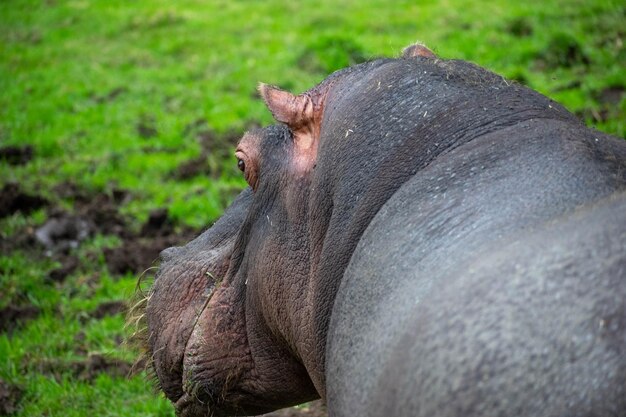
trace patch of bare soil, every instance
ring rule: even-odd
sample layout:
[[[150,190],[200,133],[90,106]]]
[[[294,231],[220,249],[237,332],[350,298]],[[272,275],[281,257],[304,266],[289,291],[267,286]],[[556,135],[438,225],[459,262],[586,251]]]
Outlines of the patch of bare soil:
[[[558,68],[560,67],[569,68],[576,66],[586,66],[590,64],[591,60],[584,49],[576,38],[564,33],[560,33],[553,36],[543,51],[539,52],[535,59],[535,66],[537,70],[542,70]]]
[[[207,158],[206,154],[202,154],[201,156],[185,161],[179,165],[173,173],[172,177],[179,180],[184,180],[192,178],[199,175],[210,175],[210,170],[209,166],[207,162]]]
[[[34,254],[40,253],[41,247],[45,249],[47,255],[60,262],[61,266],[49,272],[46,278],[49,283],[63,282],[71,274],[80,268],[80,261],[70,253],[72,249],[77,248],[85,240],[97,233],[118,236],[123,242],[121,247],[104,250],[105,260],[112,274],[141,273],[152,265],[158,258],[160,252],[168,247],[185,243],[197,235],[198,231],[188,229],[176,230],[166,208],[153,211],[139,233],[134,233],[128,226],[126,220],[119,212],[119,208],[129,197],[129,192],[115,188],[106,193],[90,193],[71,183],[62,183],[54,187],[54,192],[62,198],[73,200],[75,209],[72,213],[56,208],[48,209],[48,220],[38,228],[25,228],[9,239],[0,239],[0,248],[4,254],[19,249],[29,250]],[[18,210],[26,212],[50,203],[38,196],[30,196],[21,192],[18,184],[7,184],[0,193],[0,215],[10,214]]]
[[[598,92],[596,95],[597,100],[602,104],[615,106],[620,103],[626,92],[626,88],[622,86],[618,86],[614,86],[608,87]]]
[[[27,214],[48,204],[48,201],[44,198],[23,193],[20,188],[19,184],[13,183],[8,183],[0,191],[0,219],[19,211],[24,214]]]
[[[136,123],[136,129],[137,133],[141,138],[148,139],[157,136],[158,132],[154,118],[150,117],[143,117]]]
[[[266,414],[262,415],[262,417],[328,417],[328,413],[326,407],[321,400],[319,400],[307,404],[306,406],[297,408],[295,407],[282,409]]]
[[[23,388],[17,385],[8,383],[0,378],[0,416],[8,416],[12,415],[17,411],[18,405],[24,393]]]
[[[100,304],[91,312],[89,314],[90,317],[97,319],[101,319],[108,316],[112,316],[118,314],[127,312],[127,306],[125,302],[121,301],[108,301]]]
[[[66,278],[77,270],[79,269],[80,263],[79,259],[75,256],[68,255],[59,257],[59,259],[61,266],[50,271],[46,277],[46,281],[55,283],[59,283],[64,282]]]
[[[513,35],[520,38],[525,37],[530,37],[533,33],[533,28],[529,20],[525,18],[521,17],[513,20],[506,26],[506,30]]]
[[[121,95],[127,92],[129,90],[125,87],[117,87],[104,94],[98,95],[94,93],[91,98],[97,103],[100,104],[111,102],[113,101]]]
[[[23,146],[6,146],[0,147],[0,161],[4,161],[10,165],[24,165],[29,162],[32,158],[34,153],[33,147],[29,145]]]
[[[120,359],[107,357],[101,354],[91,354],[86,358],[74,361],[50,360],[41,361],[34,365],[37,371],[43,374],[51,376],[60,381],[63,374],[70,373],[75,378],[81,381],[93,382],[100,374],[105,373],[113,377],[118,377],[125,378],[133,375],[137,371],[142,369],[128,362]]]
[[[26,250],[31,249],[37,246],[35,235],[35,229],[31,227],[25,227],[18,233],[8,238],[4,238],[0,236],[0,253],[7,254],[13,251],[21,249]]]
[[[0,310],[0,332],[11,332],[24,323],[38,317],[41,311],[38,307],[31,305],[20,306],[8,305]]]
[[[59,212],[54,214],[40,227],[36,230],[35,235],[38,242],[51,252],[67,253],[71,249],[76,248],[81,242],[89,237],[93,231],[93,226],[88,219],[75,215],[63,212]]]
[[[185,229],[179,232],[175,231],[173,223],[169,217],[166,209],[158,209],[151,213],[148,220],[142,227],[138,235],[125,237],[122,247],[110,249],[105,249],[104,254],[107,265],[111,273],[120,275],[129,272],[140,274],[155,263],[158,259],[159,255],[162,250],[171,246],[180,245],[185,243],[197,235],[197,231],[190,229]]]
[[[139,232],[134,232],[127,224],[127,220],[119,213],[119,208],[129,197],[129,192],[115,188],[106,192],[94,193],[83,189],[71,183],[62,183],[54,187],[55,194],[62,198],[72,200],[74,204],[74,210],[70,212],[51,206],[48,201],[40,197],[27,195],[21,192],[19,184],[7,184],[0,193],[0,214],[5,215],[18,211],[27,212],[39,207],[48,206],[48,220],[37,228],[28,226],[8,238],[0,238],[0,249],[7,254],[15,250],[22,250],[30,256],[41,257],[43,248],[48,257],[59,262],[59,266],[48,272],[44,282],[51,284],[62,283],[69,276],[82,268],[81,260],[71,251],[80,246],[82,242],[97,233],[118,236],[122,241],[121,247],[104,250],[105,261],[112,274],[119,275],[129,272],[139,274],[146,270],[158,260],[159,254],[165,248],[186,243],[197,235],[198,231],[187,228],[176,228],[166,209],[154,210]],[[0,311],[0,331],[11,331],[20,323],[37,317],[40,312],[38,308],[13,303]],[[87,315],[97,319],[124,311],[126,307],[120,301],[102,305]],[[84,284],[90,288],[98,286],[99,276],[93,275],[87,278]]]
[[[604,122],[615,117],[620,118],[620,111],[619,104],[626,95],[626,88],[619,86],[611,86],[596,92],[593,95],[599,104],[597,108],[592,107],[583,109],[576,112],[577,116],[584,120],[590,120],[596,123]]]
[[[127,194],[124,190],[114,190],[111,194],[101,193],[91,195],[68,183],[63,183],[54,188],[61,195],[74,200],[75,212],[71,213],[60,210],[52,210],[47,221],[35,231],[36,240],[47,249],[49,253],[67,253],[72,249],[78,247],[82,241],[96,233],[119,235],[122,238],[128,234],[125,220],[118,212],[119,205],[126,198]]]
[[[75,209],[78,215],[88,219],[94,227],[95,231],[104,234],[110,234],[117,235],[121,237],[128,235],[128,231],[125,219],[118,211],[120,206],[128,197],[128,192],[124,190],[114,189],[110,194],[104,193],[100,193],[75,200]]]

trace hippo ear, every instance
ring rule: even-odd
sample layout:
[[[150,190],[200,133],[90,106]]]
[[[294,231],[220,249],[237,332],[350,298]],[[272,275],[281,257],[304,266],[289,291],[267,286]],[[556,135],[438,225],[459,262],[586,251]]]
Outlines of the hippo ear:
[[[272,115],[278,121],[287,124],[293,131],[308,123],[312,118],[313,108],[310,97],[306,95],[294,95],[278,88],[260,82],[258,89]]]
[[[417,57],[432,58],[438,58],[432,51],[422,44],[416,43],[417,44],[410,45],[403,49],[402,54],[402,58],[413,58]]]
[[[321,127],[321,123],[328,86],[318,86],[300,95],[295,95],[275,87],[260,82],[258,89],[272,115],[278,122],[285,123],[292,132],[296,148],[306,153],[307,158],[312,158],[312,163],[314,163]]]

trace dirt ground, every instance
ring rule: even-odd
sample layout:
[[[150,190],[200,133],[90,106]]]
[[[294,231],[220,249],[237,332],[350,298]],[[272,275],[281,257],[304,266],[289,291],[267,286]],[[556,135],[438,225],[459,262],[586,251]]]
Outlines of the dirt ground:
[[[154,210],[147,221],[138,232],[133,232],[124,218],[118,211],[119,206],[129,195],[127,191],[115,189],[108,193],[90,194],[70,183],[63,183],[56,186],[54,190],[59,197],[74,200],[74,210],[69,212],[51,204],[46,198],[22,192],[19,184],[11,183],[4,186],[0,192],[0,219],[19,211],[25,214],[44,207],[48,216],[47,222],[35,229],[26,228],[10,238],[0,241],[0,248],[5,254],[18,249],[37,255],[43,253],[60,263],[61,267],[55,269],[48,274],[48,279],[53,282],[60,282],[81,267],[79,260],[69,253],[85,240],[95,234],[112,235],[118,236],[122,241],[121,247],[105,249],[104,254],[107,265],[112,274],[119,275],[128,272],[139,274],[152,265],[158,258],[160,251],[170,246],[183,244],[195,237],[200,231],[188,229],[176,230],[165,208]]]
[[[39,227],[25,227],[9,238],[0,239],[0,248],[5,255],[19,249],[34,259],[50,258],[61,265],[48,273],[44,280],[45,285],[60,285],[72,274],[82,269],[87,270],[86,262],[92,262],[96,259],[79,259],[75,251],[85,240],[97,234],[118,236],[122,242],[121,247],[104,249],[104,256],[107,267],[114,276],[129,272],[138,275],[157,261],[160,251],[170,246],[184,244],[200,232],[189,229],[176,229],[165,208],[154,210],[138,231],[132,231],[128,221],[119,212],[119,206],[130,196],[126,190],[114,189],[106,193],[90,193],[71,183],[62,183],[53,188],[56,196],[73,202],[73,210],[67,211],[43,197],[24,192],[20,184],[8,183],[0,191],[0,218],[19,212],[27,214],[39,209],[44,209],[48,219]],[[144,366],[96,354],[89,355],[78,334],[74,352],[85,357],[74,361],[51,361],[21,364],[26,369],[32,369],[59,379],[67,371],[79,380],[92,381],[101,373],[125,377]],[[38,317],[41,313],[41,309],[29,303],[27,296],[21,296],[14,300],[8,300],[0,310],[0,332],[11,333],[25,323]],[[105,301],[84,314],[79,320],[98,319],[117,314],[126,314],[128,304],[123,300]],[[0,380],[0,415],[8,415],[14,411],[22,395],[22,389]],[[1,148],[0,158],[11,158],[19,164],[32,154],[32,147],[21,153],[13,149]],[[100,279],[99,273],[89,274],[83,284],[94,288]]]
[[[22,397],[24,393],[23,388],[16,385],[10,384],[0,378],[0,416],[7,416],[13,414],[17,410],[17,406]]]

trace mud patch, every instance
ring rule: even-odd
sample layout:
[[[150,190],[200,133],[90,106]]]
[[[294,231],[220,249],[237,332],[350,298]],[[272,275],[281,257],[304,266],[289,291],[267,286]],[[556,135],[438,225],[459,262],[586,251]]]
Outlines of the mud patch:
[[[101,354],[93,354],[84,359],[69,362],[58,360],[46,360],[38,362],[34,366],[37,372],[54,377],[57,381],[61,381],[63,375],[68,373],[78,380],[88,382],[92,382],[101,374],[105,373],[113,377],[125,378],[130,377],[140,370],[139,366],[134,366],[129,362],[120,359],[107,357]]]
[[[71,249],[77,248],[80,243],[91,235],[93,231],[93,226],[87,219],[65,213],[59,213],[47,221],[35,231],[35,236],[38,242],[42,244],[47,250],[51,251],[67,253]]]
[[[4,238],[0,237],[0,252],[4,254],[8,254],[16,250],[27,250],[31,249],[37,245],[35,234],[35,229],[31,227],[26,227],[21,230],[8,238]]]
[[[189,160],[184,162],[177,167],[172,176],[175,179],[180,180],[184,180],[192,178],[199,175],[209,175],[210,171],[206,155],[201,155],[200,157]]]
[[[13,415],[17,411],[19,403],[24,394],[24,389],[18,385],[12,384],[0,379],[0,416],[8,416]]]
[[[321,400],[319,400],[307,404],[298,408],[295,407],[283,409],[266,414],[262,415],[262,417],[328,417],[328,413],[326,407]]]
[[[158,132],[154,118],[150,117],[143,117],[137,122],[136,127],[137,134],[142,138],[149,139],[158,135]]]
[[[33,146],[27,145],[25,146],[8,146],[0,147],[0,161],[4,161],[10,165],[18,166],[16,165],[23,165],[27,163],[32,159],[34,152]]]
[[[576,115],[584,121],[590,121],[593,123],[600,123],[604,122],[610,118],[610,112],[605,108],[595,109],[597,108],[586,108],[575,112]]]
[[[506,31],[517,37],[521,38],[531,36],[533,32],[532,24],[525,18],[521,17],[510,21],[506,27]]]
[[[626,96],[626,88],[618,85],[616,86],[611,86],[596,92],[592,93],[594,99],[598,102],[597,106],[582,109],[576,112],[576,115],[587,122],[596,123],[600,123],[605,122],[611,119],[622,119],[624,115],[620,108],[619,104]]]
[[[169,247],[183,244],[191,240],[198,233],[186,231],[179,235],[161,236],[149,239],[143,238],[131,238],[124,241],[123,247],[104,249],[104,254],[106,263],[110,272],[115,275],[122,275],[128,273],[141,274],[155,264],[159,257],[160,252]]]
[[[67,196],[74,199],[75,215],[61,210],[54,210],[50,213],[49,218],[44,224],[35,231],[36,240],[47,249],[49,253],[66,253],[79,246],[81,242],[96,233],[115,235],[122,237],[129,235],[125,220],[118,212],[118,208],[122,200],[126,199],[127,193],[121,189],[109,194],[102,193],[90,195],[78,189],[71,185],[67,184],[56,187]]]
[[[96,103],[101,104],[113,101],[121,95],[127,92],[129,90],[124,87],[119,87],[113,89],[107,93],[102,95],[92,95],[92,98]]]
[[[55,194],[59,197],[65,199],[77,200],[79,201],[88,199],[88,193],[76,184],[72,182],[62,182],[57,184],[52,188]]]
[[[298,67],[305,71],[313,73],[330,73],[342,68],[367,61],[368,57],[360,45],[350,39],[336,36],[322,36],[309,43],[301,53],[297,59],[296,63]]]
[[[141,274],[158,260],[159,255],[162,250],[169,247],[186,243],[199,233],[191,229],[183,229],[179,233],[175,232],[173,223],[168,215],[167,209],[158,209],[151,213],[148,220],[142,227],[139,235],[127,237],[121,247],[104,250],[105,259],[110,272],[116,275],[122,275],[128,273]]]
[[[96,319],[101,319],[108,316],[112,316],[118,314],[127,312],[127,306],[125,302],[121,301],[109,301],[99,304],[93,311],[89,313],[89,317]]]
[[[80,264],[79,259],[75,256],[64,256],[59,259],[61,266],[52,270],[47,274],[46,279],[49,282],[59,283],[64,282],[67,277],[73,273],[79,268]]]
[[[147,269],[156,261],[161,250],[165,248],[164,243],[155,241],[151,242],[138,242],[133,239],[125,242],[122,247],[112,249],[108,248],[104,250],[105,261],[110,272],[115,275],[122,275],[129,273],[140,274]]]
[[[0,309],[0,332],[5,332],[10,333],[23,324],[36,318],[40,315],[41,311],[38,307],[32,305],[20,306],[10,305]]]
[[[594,95],[597,101],[602,104],[614,106],[619,104],[624,97],[626,92],[626,88],[622,86],[610,86],[598,92]]]
[[[149,215],[148,219],[141,229],[140,234],[141,237],[153,237],[169,235],[174,232],[174,225],[168,215],[168,210],[165,208],[161,208],[152,211]]]
[[[27,194],[22,192],[19,185],[15,183],[8,183],[0,191],[0,218],[19,212],[23,214],[28,214],[35,210],[44,207],[49,204],[47,200],[41,197]]]
[[[589,58],[577,40],[570,35],[562,33],[554,36],[543,51],[536,57],[535,63],[538,70],[547,69],[553,69],[561,67],[570,68],[579,65],[588,66],[591,62]]]
[[[118,210],[120,205],[127,199],[128,193],[124,190],[114,189],[110,194],[100,193],[90,197],[85,200],[75,200],[75,209],[79,215],[91,222],[97,232],[104,234],[110,234],[122,237],[129,235],[125,219],[120,215]]]

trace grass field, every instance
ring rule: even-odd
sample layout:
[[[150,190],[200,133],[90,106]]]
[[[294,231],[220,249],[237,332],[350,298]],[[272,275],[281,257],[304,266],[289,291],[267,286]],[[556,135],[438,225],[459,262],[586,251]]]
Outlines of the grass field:
[[[232,155],[234,144],[248,126],[270,124],[272,119],[255,92],[259,80],[300,93],[321,80],[332,70],[378,56],[397,56],[403,47],[420,39],[442,57],[471,60],[550,96],[600,130],[626,138],[626,32],[626,8],[622,0],[546,0],[541,2],[409,1],[279,2],[215,1],[9,0],[0,2],[0,368],[0,415],[33,416],[174,416],[173,408],[148,382],[140,367],[131,366],[138,352],[121,342],[134,331],[123,319],[139,274],[153,275],[152,262],[163,247],[182,243],[212,223],[244,185]]]

